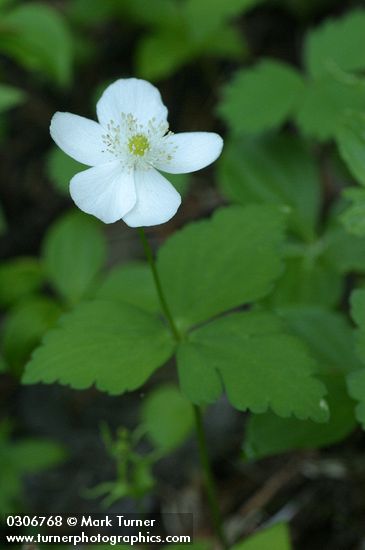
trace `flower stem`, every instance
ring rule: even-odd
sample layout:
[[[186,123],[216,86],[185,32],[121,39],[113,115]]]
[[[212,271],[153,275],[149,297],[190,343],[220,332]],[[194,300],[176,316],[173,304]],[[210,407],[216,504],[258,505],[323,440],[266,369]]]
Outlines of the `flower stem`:
[[[194,404],[194,409],[196,432],[199,448],[200,461],[205,475],[205,483],[211,514],[213,520],[216,533],[224,549],[228,550],[228,545],[223,528],[222,519],[218,502],[217,492],[214,478],[208,454],[207,445],[202,416],[201,408]]]
[[[196,434],[198,442],[200,461],[204,474],[204,478],[208,500],[215,531],[220,541],[223,548],[227,550],[228,546],[222,525],[222,521],[219,506],[216,487],[209,459],[201,409],[198,405],[193,405],[194,410]],[[178,342],[182,340],[182,336],[177,328],[167,302],[164,294],[154,258],[153,252],[146,236],[144,228],[139,228],[139,233],[146,257],[150,266],[158,295],[162,309],[165,315],[174,338]]]
[[[139,227],[139,232],[145,254],[151,269],[153,275],[154,281],[160,302],[162,308],[174,337],[177,341],[181,340],[181,336],[176,326],[170,311],[165,297],[162,288],[161,282],[158,273],[153,254],[151,247],[149,243],[143,227]]]

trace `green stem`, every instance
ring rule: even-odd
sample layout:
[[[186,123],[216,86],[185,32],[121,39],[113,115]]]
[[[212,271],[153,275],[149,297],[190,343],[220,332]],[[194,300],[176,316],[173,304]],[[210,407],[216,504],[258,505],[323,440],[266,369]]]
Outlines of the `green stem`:
[[[217,492],[214,478],[208,454],[207,445],[202,416],[201,408],[194,404],[194,409],[196,432],[198,441],[200,460],[205,476],[205,482],[208,499],[215,530],[220,541],[224,549],[228,550],[228,545],[223,528],[222,519],[218,502]]]
[[[145,254],[151,269],[162,309],[165,315],[175,339],[178,341],[182,338],[176,326],[172,316],[169,309],[166,299],[163,292],[161,282],[157,270],[152,250],[149,243],[145,233],[144,228],[139,228],[139,232]]]
[[[216,488],[208,454],[206,439],[202,418],[201,407],[194,405],[195,426],[199,449],[200,462],[204,473],[204,478],[211,514],[214,525],[215,531],[224,549],[227,550],[228,546],[223,529]],[[147,260],[150,266],[153,275],[154,281],[162,309],[165,315],[172,333],[177,342],[182,341],[182,336],[177,328],[165,297],[155,262],[153,253],[145,233],[144,228],[139,228],[139,233]]]

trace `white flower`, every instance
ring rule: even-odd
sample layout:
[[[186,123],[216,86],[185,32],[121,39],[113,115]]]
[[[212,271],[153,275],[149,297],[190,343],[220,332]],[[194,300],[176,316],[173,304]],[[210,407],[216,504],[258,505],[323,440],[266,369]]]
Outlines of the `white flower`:
[[[50,127],[51,136],[59,147],[70,156],[80,162],[92,167],[75,175],[70,181],[70,192],[73,200],[80,209],[99,218],[106,223],[112,223],[122,218],[130,227],[149,226],[164,223],[174,216],[181,202],[180,195],[165,177],[156,170],[173,174],[193,172],[210,164],[221,154],[223,139],[215,133],[203,132],[180,133],[175,135],[168,131],[167,110],[162,101],[159,91],[151,84],[143,80],[132,78],[117,80],[106,89],[97,104],[98,123],[74,114],[57,112],[52,119]]]

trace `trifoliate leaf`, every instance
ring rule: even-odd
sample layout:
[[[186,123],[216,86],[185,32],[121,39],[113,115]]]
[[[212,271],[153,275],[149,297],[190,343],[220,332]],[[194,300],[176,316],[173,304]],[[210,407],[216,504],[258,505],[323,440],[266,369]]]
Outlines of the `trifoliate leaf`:
[[[41,382],[48,383],[59,382],[80,390],[94,385],[100,390],[113,394],[119,394],[139,388],[154,371],[170,357],[173,351],[174,343],[166,326],[156,317],[130,305],[104,301],[97,301],[81,304],[71,313],[61,318],[59,326],[46,334],[42,346],[36,350],[27,366],[23,381],[27,384]]]
[[[303,87],[301,76],[294,68],[274,60],[263,60],[253,68],[239,71],[225,89],[222,102],[220,103],[219,112],[234,133],[259,133],[280,126],[292,113],[301,96]]]
[[[283,331],[280,320],[273,315],[262,313],[249,312],[232,314],[214,321],[207,325],[199,328],[190,335],[187,345],[192,346],[208,367],[219,372],[222,378],[228,398],[232,405],[240,410],[250,410],[256,413],[266,412],[269,407],[280,416],[287,417],[293,414],[300,419],[312,418],[317,421],[325,421],[328,417],[328,409],[323,397],[326,392],[325,387],[312,376],[316,366],[301,341]]]
[[[99,299],[117,301],[133,305],[149,312],[158,312],[160,309],[159,301],[150,267],[146,262],[131,262],[130,263],[114,268],[108,275],[95,295]]]
[[[330,417],[328,423],[318,423],[308,420],[298,420],[294,418],[281,418],[271,413],[251,415],[246,426],[244,444],[244,451],[247,457],[255,460],[265,457],[293,450],[319,448],[331,445],[342,440],[350,434],[356,427],[356,421],[354,413],[354,402],[349,397],[343,377],[329,376],[323,378],[328,392],[326,398],[330,411]]]
[[[8,260],[0,264],[0,306],[8,306],[20,301],[38,291],[44,282],[44,272],[43,267],[39,261],[35,258],[27,257],[19,257],[13,260]]]
[[[25,101],[26,95],[21,89],[6,85],[2,84],[0,86],[0,113],[1,113],[18,105]]]
[[[318,77],[322,76],[327,71],[337,67],[345,71],[353,71],[365,69],[365,10],[357,10],[346,14],[341,18],[334,20],[329,19],[323,24],[309,33],[305,45],[305,61],[309,71],[313,76]]]
[[[55,188],[63,194],[69,195],[69,184],[72,177],[77,173],[85,169],[85,166],[70,157],[57,147],[51,149],[47,159],[46,167],[48,176]]]
[[[343,125],[340,127],[336,137],[341,156],[352,174],[357,181],[363,185],[365,185],[365,158],[364,154],[365,146],[365,115],[361,113],[355,112],[345,118]]]
[[[56,10],[42,3],[30,2],[29,3],[17,6],[7,13],[2,15],[2,32],[0,40],[0,50],[13,57],[28,69],[41,71],[45,75],[51,78],[57,83],[63,86],[69,85],[71,79],[73,51],[72,38],[66,23]]]
[[[299,108],[296,113],[296,120],[302,132],[306,135],[312,136],[320,140],[327,140],[336,136],[350,110],[355,111],[365,110],[365,85],[364,81],[349,75],[341,73],[335,77],[329,74],[317,80],[308,82]]]
[[[349,188],[343,193],[345,197],[349,199],[353,203],[341,214],[340,218],[346,229],[351,234],[359,236],[365,236],[365,189]]]
[[[307,147],[298,139],[292,136],[280,136],[278,137],[258,140],[238,139],[225,146],[225,153],[219,163],[219,181],[224,194],[230,199],[243,205],[253,202],[273,203],[290,207],[289,223],[295,232],[305,239],[313,237],[319,214],[321,196],[319,172]]]
[[[71,212],[55,222],[47,234],[43,248],[43,255],[46,272],[55,290],[69,303],[75,303],[89,294],[93,288],[104,262],[106,254],[106,245],[104,236],[100,223],[86,215],[78,212]]]
[[[279,523],[255,533],[245,540],[234,545],[230,550],[291,550],[292,548],[290,541],[289,529],[285,523]]]
[[[148,395],[145,399],[142,405],[142,422],[147,431],[148,435],[158,450],[166,454],[181,445],[190,433],[194,425],[194,418],[193,409],[191,403],[184,398],[178,388],[170,385],[160,387]]]
[[[283,215],[277,208],[268,206],[251,206],[244,208],[235,206],[218,210],[211,219],[190,224],[169,238],[159,251],[157,264],[167,301],[178,326],[183,329],[208,319],[227,310],[258,299],[268,293],[274,280],[278,277],[281,271],[281,249],[283,234]]]
[[[60,307],[54,302],[46,298],[33,298],[19,304],[12,309],[4,320],[1,340],[4,356],[10,366],[17,370],[21,368],[29,358],[30,354],[34,348],[40,341],[45,332],[53,326],[56,322],[61,313]]]

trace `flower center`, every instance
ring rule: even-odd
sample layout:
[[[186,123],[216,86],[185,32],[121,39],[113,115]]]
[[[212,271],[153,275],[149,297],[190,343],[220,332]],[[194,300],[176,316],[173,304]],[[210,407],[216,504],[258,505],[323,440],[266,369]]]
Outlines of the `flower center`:
[[[129,151],[133,154],[141,157],[145,155],[146,152],[150,150],[150,145],[149,141],[145,135],[143,134],[136,134],[129,139],[128,144]]]

